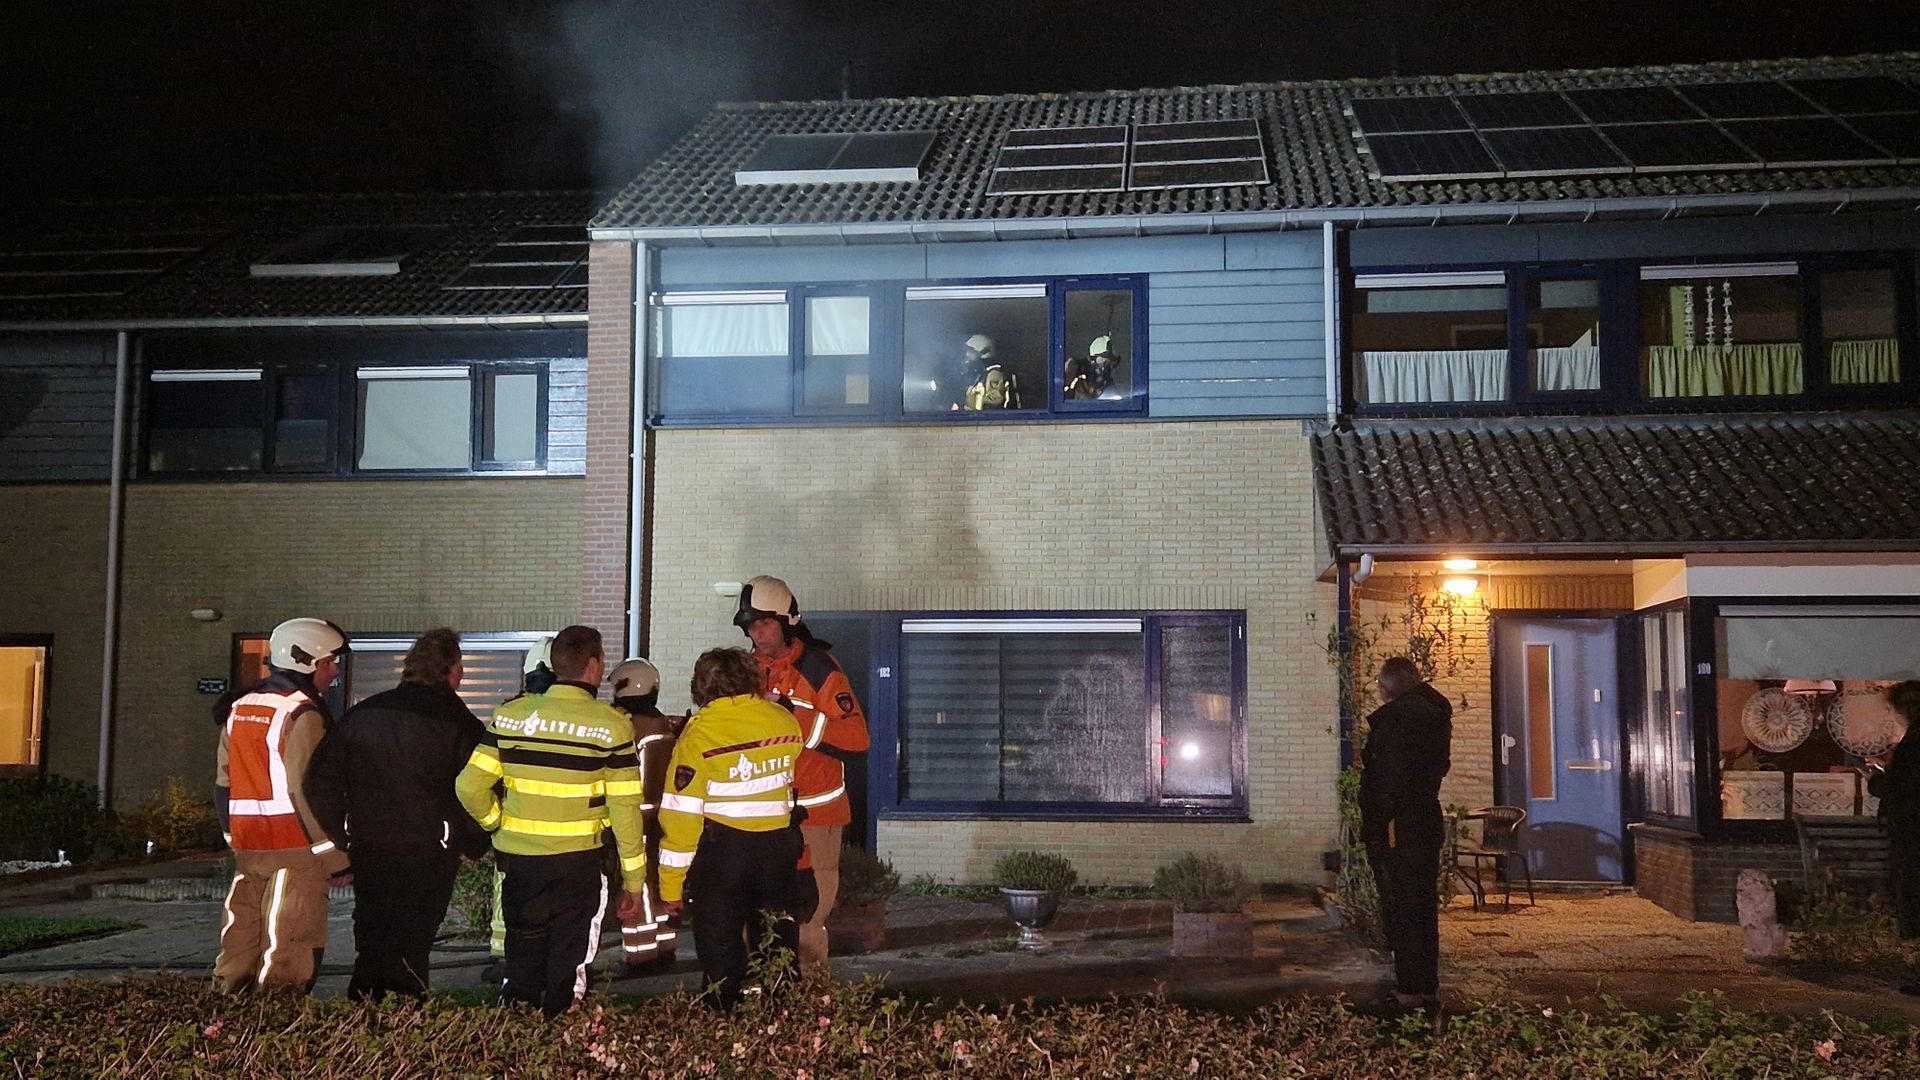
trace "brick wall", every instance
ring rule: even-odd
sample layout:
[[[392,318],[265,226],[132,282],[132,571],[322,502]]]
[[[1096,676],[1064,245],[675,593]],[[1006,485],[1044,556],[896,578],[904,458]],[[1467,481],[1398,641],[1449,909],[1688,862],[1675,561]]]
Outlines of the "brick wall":
[[[578,606],[581,622],[600,628],[608,656],[627,656],[625,636],[631,492],[633,311],[633,245],[621,242],[597,242],[590,248],[586,480],[580,513],[585,540],[580,567]]]
[[[117,801],[140,800],[172,774],[211,787],[214,731],[209,710],[213,698],[196,693],[196,678],[229,676],[233,634],[266,632],[283,619],[307,614],[331,619],[353,632],[415,633],[440,624],[468,631],[554,630],[575,620],[580,592],[580,479],[502,479],[419,481],[133,485],[128,489],[122,595],[123,611],[113,792]],[[187,612],[204,606],[225,613],[219,622],[197,623]]]
[[[651,654],[665,674],[664,707],[682,708],[690,662],[703,648],[741,643],[729,600],[715,595],[711,584],[769,572],[787,578],[809,610],[1230,609],[1248,612],[1250,824],[1197,824],[890,820],[880,823],[879,846],[904,871],[960,881],[981,881],[994,854],[1017,845],[1067,852],[1090,881],[1141,882],[1172,853],[1188,849],[1221,851],[1264,880],[1319,880],[1320,852],[1335,846],[1335,705],[1322,645],[1333,615],[1333,587],[1315,582],[1324,565],[1315,528],[1307,444],[1295,422],[1080,424],[904,428],[662,431],[656,435]]]
[[[104,617],[109,487],[102,483],[74,485],[7,485],[0,492],[0,634],[51,635],[42,758],[49,772],[91,782],[96,775]]]
[[[1735,887],[1739,873],[1745,869],[1760,869],[1777,879],[1803,883],[1804,875],[1798,844],[1711,843],[1695,835],[1655,826],[1635,827],[1636,892],[1682,918],[1696,921],[1737,922]]]

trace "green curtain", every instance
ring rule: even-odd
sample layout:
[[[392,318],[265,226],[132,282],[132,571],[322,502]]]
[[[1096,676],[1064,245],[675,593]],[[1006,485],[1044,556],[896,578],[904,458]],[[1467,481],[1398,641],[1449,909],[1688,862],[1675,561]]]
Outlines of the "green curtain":
[[[1649,397],[1703,397],[1800,394],[1804,387],[1802,347],[1797,343],[1704,346],[1700,347],[1649,346],[1646,351],[1647,390]]]
[[[1835,384],[1886,384],[1899,382],[1899,342],[1893,339],[1866,339],[1828,342],[1826,346],[1826,358],[1829,382]]]

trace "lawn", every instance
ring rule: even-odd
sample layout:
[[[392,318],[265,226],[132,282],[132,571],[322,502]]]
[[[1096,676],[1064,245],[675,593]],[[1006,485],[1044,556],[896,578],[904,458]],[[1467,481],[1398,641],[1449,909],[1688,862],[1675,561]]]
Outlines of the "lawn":
[[[133,924],[114,919],[97,917],[51,918],[21,917],[0,917],[0,956],[36,949],[67,942],[105,936],[132,928]]]

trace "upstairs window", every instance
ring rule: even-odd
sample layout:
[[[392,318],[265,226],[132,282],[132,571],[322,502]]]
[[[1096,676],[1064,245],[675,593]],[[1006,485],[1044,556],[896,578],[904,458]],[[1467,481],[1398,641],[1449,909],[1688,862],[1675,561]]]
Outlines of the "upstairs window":
[[[1648,398],[1678,398],[1798,395],[1806,388],[1801,323],[1802,286],[1795,263],[1653,266],[1641,268],[1640,303],[1643,390]]]
[[[263,466],[266,401],[264,372],[259,369],[195,369],[152,372],[147,403],[147,468],[153,472],[208,472],[259,471]]]
[[[358,373],[358,449],[354,466],[361,471],[465,469],[472,463],[472,380],[468,367],[359,368]]]
[[[1892,267],[1829,270],[1818,275],[1820,321],[1827,381],[1831,386],[1868,387],[1901,382],[1901,359],[1897,273]]]
[[[689,292],[664,294],[656,311],[655,341],[660,408],[674,414],[733,415],[785,411],[789,406],[791,315],[785,290],[728,292]]]
[[[1050,311],[1046,284],[1023,284],[912,287],[906,290],[906,363],[903,400],[907,412],[994,412],[1046,407]]]
[[[1352,329],[1356,391],[1361,404],[1398,404],[1448,402],[1497,402],[1508,398],[1508,293],[1504,271],[1448,274],[1396,274],[1362,275],[1356,277]]]
[[[1601,388],[1600,282],[1594,277],[1563,279],[1530,279],[1525,284],[1526,317],[1526,366],[1528,390],[1537,393],[1596,391]]]

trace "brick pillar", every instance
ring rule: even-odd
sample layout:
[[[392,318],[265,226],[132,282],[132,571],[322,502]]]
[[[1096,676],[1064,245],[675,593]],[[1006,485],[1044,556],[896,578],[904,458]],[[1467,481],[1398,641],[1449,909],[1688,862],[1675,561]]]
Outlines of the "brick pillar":
[[[609,665],[628,655],[625,639],[629,541],[634,516],[629,504],[632,424],[633,244],[603,240],[590,246],[585,492],[582,525],[581,622],[601,629]]]

